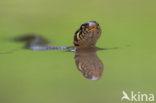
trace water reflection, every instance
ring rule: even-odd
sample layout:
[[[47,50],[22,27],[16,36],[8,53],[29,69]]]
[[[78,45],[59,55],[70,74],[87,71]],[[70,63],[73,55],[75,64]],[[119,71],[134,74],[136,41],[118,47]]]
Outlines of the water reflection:
[[[48,46],[45,45],[49,43],[50,42],[46,40],[46,39],[42,37],[37,35],[30,34],[28,35],[24,35],[15,39],[17,41],[22,42],[26,42],[24,48],[29,49],[36,50],[34,51],[47,50],[54,50],[67,49],[65,50],[72,52],[70,51],[74,51],[75,55],[75,57],[74,57],[76,65],[78,69],[83,75],[84,77],[88,79],[95,80],[95,81],[100,79],[102,75],[104,67],[102,61],[101,61],[96,53],[97,50],[102,50],[106,48],[89,47],[84,46],[78,47],[74,47],[76,48],[75,50],[73,46],[64,47]]]
[[[96,53],[97,48],[95,47],[80,47],[82,48],[77,48],[75,51],[75,57],[74,57],[77,68],[83,75],[86,78],[91,80],[95,80],[95,81],[100,79],[102,75],[104,67],[102,61],[101,61]]]

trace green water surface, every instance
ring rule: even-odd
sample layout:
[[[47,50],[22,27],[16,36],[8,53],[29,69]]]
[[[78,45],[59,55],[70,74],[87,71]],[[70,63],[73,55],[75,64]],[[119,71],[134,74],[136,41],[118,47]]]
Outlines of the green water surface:
[[[0,4],[0,79],[0,103],[119,103],[121,102],[126,103],[130,101],[126,100],[120,101],[123,95],[121,91],[125,91],[130,96],[132,90],[137,95],[139,90],[141,94],[153,94],[156,96],[156,25],[156,2],[152,0],[81,0],[2,0]],[[23,43],[12,42],[12,38],[27,33],[37,33],[52,41],[49,45],[64,46],[73,46],[73,40],[74,34],[81,24],[90,21],[97,21],[102,29],[102,34],[97,43],[97,47],[119,47],[119,49],[103,50],[97,51],[97,54],[103,63],[104,65],[104,70],[103,75],[100,80],[94,81],[84,78],[81,72],[79,72],[75,64],[74,58],[75,54],[72,52],[66,52],[62,50],[50,51],[34,51],[22,49]],[[141,103],[147,103],[145,100]]]

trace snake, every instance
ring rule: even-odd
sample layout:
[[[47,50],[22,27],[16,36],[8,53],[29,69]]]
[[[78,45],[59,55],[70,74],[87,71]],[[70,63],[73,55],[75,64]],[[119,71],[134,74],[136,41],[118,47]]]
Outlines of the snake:
[[[82,47],[95,47],[97,40],[100,38],[101,34],[101,29],[99,25],[96,21],[89,21],[91,22],[83,23],[75,33],[73,40],[74,47],[72,46],[49,46],[45,45],[49,43],[49,41],[44,38],[43,37],[36,34],[31,34],[19,37],[15,39],[16,41],[25,42],[27,43],[25,44],[24,48],[29,49],[31,49],[35,51],[48,50],[55,50],[70,49]]]

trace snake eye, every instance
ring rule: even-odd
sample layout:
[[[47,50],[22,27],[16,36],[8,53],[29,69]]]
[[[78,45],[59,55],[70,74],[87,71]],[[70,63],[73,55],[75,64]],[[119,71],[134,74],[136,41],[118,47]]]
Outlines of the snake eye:
[[[97,25],[98,26],[99,26],[98,22]]]
[[[82,26],[81,25],[80,30],[83,30],[84,26]]]

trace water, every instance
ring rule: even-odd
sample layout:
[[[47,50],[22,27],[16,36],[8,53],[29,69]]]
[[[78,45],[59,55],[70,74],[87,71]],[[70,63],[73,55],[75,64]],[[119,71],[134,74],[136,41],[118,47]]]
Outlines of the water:
[[[156,85],[154,81],[155,81],[155,58],[152,53],[156,53],[152,50],[144,49],[136,49],[131,46],[117,49],[103,50],[97,51],[97,54],[101,60],[104,65],[104,69],[102,77],[98,81],[93,81],[85,78],[79,70],[77,69],[74,58],[75,55],[74,52],[66,52],[61,50],[49,51],[40,51],[22,50],[13,51],[13,53],[5,54],[1,54],[1,92],[2,98],[1,100],[7,103],[11,100],[17,103],[18,102],[53,102],[88,102],[86,101],[93,102],[97,101],[100,102],[102,101],[111,102],[119,101],[122,96],[122,92],[123,90],[129,93],[133,90],[137,93],[139,90],[143,93],[155,93],[155,89],[154,89]],[[150,54],[147,55],[147,52],[150,52]],[[7,97],[8,99],[4,99]]]
[[[69,0],[65,1],[45,1],[39,0],[37,4],[34,0],[23,2],[17,0],[13,1],[3,1],[0,7],[1,8],[0,25],[0,54],[0,102],[5,103],[73,103],[84,103],[88,102],[93,103],[120,103],[123,95],[122,92],[125,91],[130,96],[132,90],[136,95],[139,90],[141,94],[152,94],[156,95],[155,69],[156,55],[155,35],[156,31],[155,28],[156,26],[155,1],[125,1],[119,0],[118,2],[106,1],[73,1]],[[64,46],[73,46],[72,41],[73,43],[74,32],[78,29],[81,24],[93,20],[97,21],[102,29],[102,34],[97,43],[97,47],[105,47],[109,48],[116,47],[120,47],[117,49],[100,50],[96,52],[98,57],[102,62],[104,67],[102,75],[99,80],[95,81],[85,78],[81,72],[77,68],[74,57],[76,53],[72,52],[66,52],[65,50],[43,51],[35,51],[24,49],[22,49],[25,43],[18,43],[9,40],[15,37],[27,33],[36,33],[41,35],[50,41],[49,45]],[[130,101],[124,99],[122,102],[126,103]]]

